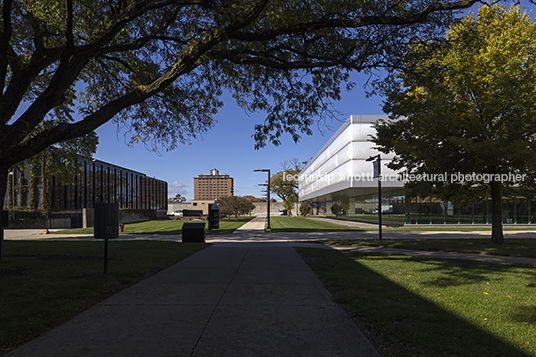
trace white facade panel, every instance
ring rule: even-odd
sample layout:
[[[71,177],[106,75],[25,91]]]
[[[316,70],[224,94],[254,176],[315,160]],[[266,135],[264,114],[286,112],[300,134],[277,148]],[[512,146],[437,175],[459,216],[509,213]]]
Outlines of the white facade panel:
[[[349,161],[339,166],[334,170],[330,173],[329,180],[330,184],[334,184],[342,182],[347,182],[349,188],[351,185],[351,181],[352,177],[351,172],[351,162]]]
[[[351,126],[348,126],[344,131],[340,133],[338,137],[329,145],[329,155],[332,156],[342,149],[351,142]]]
[[[353,159],[352,152],[352,147],[353,143],[350,143],[338,152],[336,156],[337,156],[337,161],[338,165],[341,165]]]
[[[375,135],[376,133],[375,129],[372,127],[372,123],[358,123],[360,124],[356,124],[352,125],[352,140],[354,141],[369,142],[371,135]]]
[[[361,160],[365,160],[369,157],[378,154],[378,151],[377,151],[372,148],[374,144],[370,142],[352,142],[351,147],[352,145],[352,158],[354,159]]]
[[[320,175],[321,176],[325,176],[330,174],[333,170],[337,168],[337,159],[335,155],[328,160],[319,168],[318,172]]]
[[[300,198],[306,196],[305,199],[310,199],[320,195],[351,187],[358,188],[368,188],[377,186],[377,179],[372,179],[373,164],[364,160],[370,157],[380,154],[382,159],[382,177],[388,177],[392,180],[382,180],[382,186],[391,187],[403,187],[403,183],[395,180],[396,172],[386,167],[392,157],[379,152],[372,148],[376,145],[371,141],[371,135],[375,135],[375,129],[371,126],[379,119],[387,119],[387,116],[351,116],[328,141],[306,166],[300,175],[299,186]]]

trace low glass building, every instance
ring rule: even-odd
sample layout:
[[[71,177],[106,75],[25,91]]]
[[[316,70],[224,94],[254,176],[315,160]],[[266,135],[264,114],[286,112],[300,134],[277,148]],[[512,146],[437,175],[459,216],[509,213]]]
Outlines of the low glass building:
[[[382,190],[381,209],[386,223],[425,224],[491,224],[491,198],[487,198],[478,203],[466,207],[458,206],[450,202],[445,202],[434,197],[408,197],[402,175],[386,167],[394,155],[386,155],[374,149],[375,144],[370,141],[370,136],[375,134],[375,129],[371,126],[379,119],[388,120],[387,115],[351,115],[341,126],[313,158],[308,162],[299,175],[299,202],[310,204],[313,209],[311,214],[333,216],[330,207],[337,202],[345,202],[349,207],[347,215],[360,217],[366,219],[378,214],[378,179],[373,179],[373,163],[365,160],[380,153],[381,157]],[[536,200],[505,193],[503,197],[503,224],[531,224],[536,222]]]
[[[168,185],[165,181],[150,177],[143,173],[132,170],[98,160],[88,161],[80,156],[79,161],[82,169],[68,182],[63,182],[60,177],[50,176],[50,204],[53,218],[71,218],[71,228],[82,227],[82,215],[83,209],[91,209],[95,207],[95,203],[118,203],[121,209],[142,210],[155,210],[158,215],[167,215],[167,208]],[[26,164],[24,172],[15,171],[8,179],[14,183],[16,188],[6,195],[4,202],[4,209],[11,210],[13,206],[8,206],[8,195],[14,195],[16,210],[23,210],[27,207],[22,204],[18,187],[19,179],[21,175],[26,179],[26,192],[29,192],[30,165]],[[42,207],[42,197],[43,185],[40,181],[37,187],[38,207]]]
[[[146,175],[146,174],[128,169],[98,160],[88,161],[82,158],[83,171],[75,176],[75,184],[65,184],[52,177],[52,207],[56,209],[71,210],[85,208],[94,208],[94,203],[118,203],[120,208],[137,209],[151,209],[159,211],[167,211],[167,182]]]

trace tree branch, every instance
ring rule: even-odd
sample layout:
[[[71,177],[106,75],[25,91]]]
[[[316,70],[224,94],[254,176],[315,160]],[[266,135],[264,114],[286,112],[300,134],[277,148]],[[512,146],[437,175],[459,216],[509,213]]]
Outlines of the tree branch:
[[[445,2],[435,2],[414,14],[406,16],[366,16],[355,19],[343,18],[333,18],[331,19],[325,18],[318,21],[298,23],[294,25],[273,29],[267,31],[249,32],[238,32],[232,35],[232,39],[247,41],[263,41],[275,39],[283,35],[310,32],[321,29],[332,28],[357,28],[375,25],[409,25],[421,22],[429,15],[435,12],[444,11],[452,11],[466,8],[480,1],[481,0],[461,0],[453,3]]]
[[[82,69],[97,52],[114,38],[117,33],[128,23],[143,15],[149,11],[177,3],[177,1],[170,0],[164,1],[155,1],[146,0],[135,2],[128,6],[109,27],[105,25],[101,29],[96,31],[89,44],[71,48],[58,48],[62,54],[60,63],[48,86],[41,94],[11,126],[7,127],[1,138],[4,143],[9,146],[22,141],[40,122],[51,109],[63,102],[65,92],[70,88]],[[27,87],[16,85],[18,90],[12,94],[21,99]],[[184,4],[203,3],[205,1],[185,1]],[[26,73],[36,73],[36,68],[34,67]],[[32,82],[24,81],[28,84]]]
[[[184,57],[164,74],[149,85],[141,89],[128,93],[121,97],[106,104],[94,113],[87,116],[82,120],[73,124],[64,123],[44,131],[20,145],[15,158],[23,157],[24,155],[37,153],[41,151],[45,148],[57,142],[68,140],[85,134],[97,128],[108,121],[123,109],[142,102],[151,96],[159,92],[170,84],[181,75],[190,71],[197,67],[196,61],[207,51],[218,43],[227,39],[231,33],[241,28],[250,24],[260,13],[266,5],[269,0],[259,0],[252,8],[250,12],[243,17],[238,19],[225,29],[219,32],[212,38],[206,40],[198,45],[197,50]],[[28,111],[37,101],[22,115],[28,115]],[[51,89],[49,86],[45,92]]]
[[[73,27],[73,5],[72,0],[65,0],[65,29],[66,27],[65,34],[65,35],[67,47],[71,52],[74,48]]]
[[[10,53],[12,49],[9,43],[12,33],[12,28],[11,15],[13,0],[5,0],[2,9],[2,18],[4,27],[0,37],[0,53]],[[8,60],[7,56],[0,56],[0,81],[2,92],[5,87],[5,83],[7,72],[8,64]],[[0,109],[3,105],[3,91],[0,95]]]

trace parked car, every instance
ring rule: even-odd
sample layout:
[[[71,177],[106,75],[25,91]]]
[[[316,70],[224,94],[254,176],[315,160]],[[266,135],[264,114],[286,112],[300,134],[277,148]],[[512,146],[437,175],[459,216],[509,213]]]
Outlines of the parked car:
[[[278,213],[279,216],[287,216],[287,210],[279,210]]]
[[[183,216],[183,211],[181,210],[177,210],[173,212],[170,214],[173,216]]]

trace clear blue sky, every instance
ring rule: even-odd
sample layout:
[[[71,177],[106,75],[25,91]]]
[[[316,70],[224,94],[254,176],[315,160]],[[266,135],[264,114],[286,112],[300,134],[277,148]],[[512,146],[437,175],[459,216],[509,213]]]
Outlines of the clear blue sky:
[[[295,158],[304,161],[314,156],[349,115],[382,114],[381,107],[382,99],[378,97],[366,98],[362,87],[368,77],[357,73],[353,76],[356,86],[352,92],[345,92],[342,100],[335,105],[335,109],[341,112],[341,121],[330,121],[313,126],[314,136],[303,136],[296,145],[288,134],[282,138],[280,147],[269,144],[264,148],[255,151],[252,136],[255,124],[263,121],[265,115],[262,112],[249,117],[229,96],[223,96],[224,106],[215,116],[217,122],[214,128],[200,138],[192,140],[191,145],[181,145],[173,151],[156,153],[148,150],[141,144],[130,147],[125,144],[124,132],[117,132],[116,124],[108,123],[98,129],[99,143],[95,158],[147,174],[168,182],[169,191],[167,196],[172,197],[179,192],[189,200],[194,198],[193,178],[201,174],[209,174],[211,169],[217,168],[222,175],[226,173],[234,178],[234,191],[236,196],[253,195],[260,198],[263,194],[258,184],[265,182],[268,174],[252,172],[258,168],[270,168],[273,174],[281,170],[281,162]]]
[[[252,172],[258,168],[269,168],[274,173],[280,171],[282,162],[294,158],[304,161],[314,156],[349,115],[382,115],[381,104],[383,99],[379,97],[366,98],[363,87],[368,77],[357,73],[352,77],[356,85],[352,92],[343,94],[342,100],[335,105],[335,109],[342,113],[340,121],[330,121],[313,128],[314,136],[304,136],[296,145],[288,135],[282,138],[280,146],[276,147],[271,144],[261,150],[254,150],[254,141],[252,137],[254,124],[262,122],[264,118],[264,113],[247,116],[243,110],[234,104],[234,100],[228,96],[223,97],[224,105],[215,117],[217,122],[214,128],[200,138],[191,141],[191,145],[182,145],[173,151],[157,153],[149,151],[141,144],[131,147],[126,146],[122,131],[118,133],[114,124],[108,123],[97,130],[100,140],[95,158],[147,174],[168,182],[169,191],[167,196],[172,197],[179,192],[189,200],[194,197],[193,178],[201,174],[209,174],[211,169],[217,168],[222,175],[226,173],[234,178],[234,195],[247,195],[262,196],[261,189],[257,184],[265,182],[268,174]],[[520,4],[530,10],[536,7],[524,0]],[[530,17],[536,17],[534,11]]]

